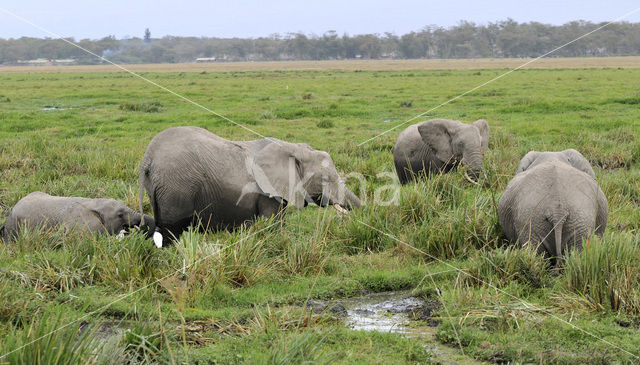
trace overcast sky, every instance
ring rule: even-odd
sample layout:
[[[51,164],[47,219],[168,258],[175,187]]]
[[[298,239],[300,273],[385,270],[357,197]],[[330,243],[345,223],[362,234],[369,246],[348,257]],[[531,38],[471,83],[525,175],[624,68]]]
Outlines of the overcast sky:
[[[484,23],[511,18],[520,22],[534,21],[557,24],[579,19],[597,22],[612,20],[640,7],[640,0],[601,1],[591,0],[539,0],[533,1],[503,0],[448,0],[430,1],[408,0],[324,0],[320,1],[288,0],[229,0],[225,1],[129,0],[93,1],[89,0],[37,1],[0,0],[0,38],[17,38],[22,36],[45,37],[50,35],[3,12],[5,10],[25,18],[43,28],[66,37],[98,39],[111,34],[119,38],[130,36],[142,37],[145,28],[149,28],[153,38],[165,36],[252,37],[268,36],[274,33],[299,32],[321,34],[332,29],[339,33],[358,34],[391,32],[399,35],[418,30],[427,25],[452,26],[463,20]],[[624,20],[640,23],[640,10]]]

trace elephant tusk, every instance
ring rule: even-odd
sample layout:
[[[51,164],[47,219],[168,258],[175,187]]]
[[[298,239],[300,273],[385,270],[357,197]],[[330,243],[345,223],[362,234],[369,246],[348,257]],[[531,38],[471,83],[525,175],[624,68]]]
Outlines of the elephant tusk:
[[[124,238],[127,231],[123,229],[116,235],[116,237],[118,240],[122,240]]]
[[[161,248],[163,245],[163,237],[161,233],[157,231],[155,231],[153,235],[153,239],[154,243],[157,248]]]
[[[472,180],[469,176],[465,170],[464,175],[464,177],[470,182],[475,185],[479,185],[479,183],[475,181]]]
[[[333,205],[333,206],[338,212],[342,214],[347,215],[349,214],[349,212],[338,204],[337,203]]]

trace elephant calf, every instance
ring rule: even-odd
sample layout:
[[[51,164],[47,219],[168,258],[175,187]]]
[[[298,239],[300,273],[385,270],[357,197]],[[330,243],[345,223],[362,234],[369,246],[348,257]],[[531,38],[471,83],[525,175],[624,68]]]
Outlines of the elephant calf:
[[[581,249],[582,241],[594,233],[600,236],[604,233],[608,216],[608,204],[607,199],[594,178],[593,170],[586,159],[576,150],[567,150],[560,152],[529,152],[520,163],[515,177],[510,181],[499,202],[498,209],[499,221],[505,235],[512,242],[521,244],[528,241],[539,243],[538,250],[550,257],[556,257],[556,264],[560,261],[564,253],[573,248]]]
[[[21,226],[50,228],[60,226],[70,229],[76,229],[90,233],[107,234],[118,234],[123,230],[128,231],[131,227],[138,226],[146,232],[153,232],[154,218],[145,215],[143,223],[139,213],[127,207],[123,202],[111,199],[94,199],[78,197],[62,197],[54,196],[41,192],[33,192],[20,200],[12,209],[3,227],[5,241],[13,239],[18,235]]]
[[[484,120],[479,120],[471,124],[465,124],[459,121],[444,119],[431,119],[408,127],[400,133],[393,150],[394,162],[399,179],[401,184],[405,184],[419,176],[426,176],[432,173],[447,172],[457,166],[460,162],[469,167],[469,174],[471,178],[476,179],[482,171],[484,155],[488,147],[488,142],[490,133],[488,123]]]
[[[277,213],[288,204],[301,208],[312,202],[322,206],[335,204],[348,209],[361,206],[361,202],[345,185],[328,153],[312,149],[309,145],[302,143],[291,143],[271,138],[249,141],[229,141],[199,127],[174,127],[161,132],[153,138],[146,150],[140,168],[140,210],[145,189],[149,196],[156,221],[156,232],[153,237],[157,247],[162,247],[163,233],[177,238],[189,225],[201,223],[203,228],[218,229],[233,228],[259,216],[267,217]]]

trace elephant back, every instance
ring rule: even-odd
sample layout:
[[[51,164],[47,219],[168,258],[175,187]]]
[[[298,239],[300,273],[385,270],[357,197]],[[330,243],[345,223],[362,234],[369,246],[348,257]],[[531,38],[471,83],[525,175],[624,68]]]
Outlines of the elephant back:
[[[608,204],[604,195],[597,183],[590,175],[571,166],[560,160],[551,160],[539,164],[518,174],[510,181],[501,198],[498,207],[499,221],[505,235],[512,242],[530,241],[543,243],[543,247],[554,257],[557,253],[556,247],[580,245],[581,241],[592,233],[603,234],[608,215]]]

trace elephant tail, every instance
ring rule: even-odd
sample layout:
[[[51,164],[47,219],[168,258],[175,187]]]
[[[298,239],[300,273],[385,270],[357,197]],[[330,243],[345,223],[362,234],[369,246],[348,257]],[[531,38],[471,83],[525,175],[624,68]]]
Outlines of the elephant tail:
[[[556,265],[558,265],[562,258],[562,239],[563,225],[566,219],[566,215],[555,221],[554,228],[553,226],[554,234],[556,257]]]
[[[554,229],[555,238],[556,256],[557,256],[559,260],[562,256],[562,233],[563,223],[562,221],[558,223]]]
[[[143,210],[143,200],[145,192],[145,190],[142,181],[140,181],[139,194],[139,212],[141,216],[141,226],[144,225],[144,221],[145,217]]]
[[[154,231],[151,236],[154,242],[157,247],[162,247],[162,242],[163,240],[161,232],[160,223],[161,225],[160,213],[157,204],[156,194],[156,190],[154,187],[153,192],[149,191],[149,197],[151,202],[154,218]],[[148,165],[145,166],[144,160],[140,168],[140,176],[139,180],[140,184],[139,193],[139,209],[142,216],[142,221],[144,224],[143,200],[146,189],[145,188],[145,184],[148,180],[150,171]]]
[[[153,196],[150,196],[151,200],[154,217],[156,224],[156,231],[159,231],[159,225],[161,221],[161,217],[157,199],[157,188],[153,188]]]
[[[155,228],[153,233],[152,238],[157,248],[161,248],[163,245],[163,241],[162,230],[160,226],[161,222],[160,210],[158,209],[157,196],[157,188],[153,188],[153,196],[150,196],[155,222]]]

